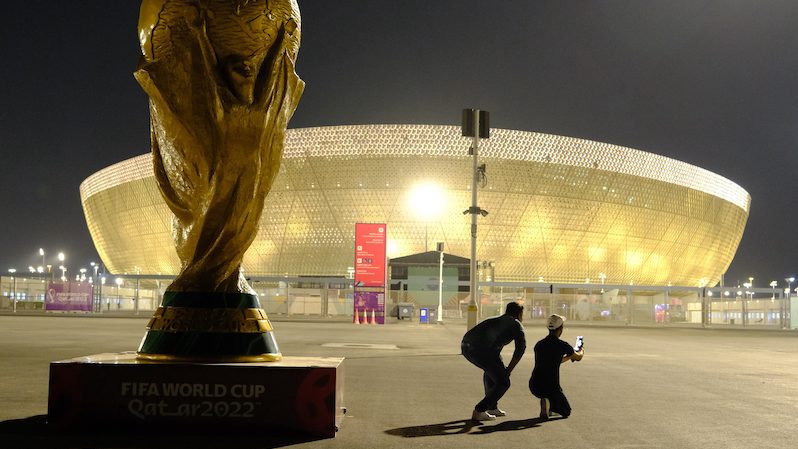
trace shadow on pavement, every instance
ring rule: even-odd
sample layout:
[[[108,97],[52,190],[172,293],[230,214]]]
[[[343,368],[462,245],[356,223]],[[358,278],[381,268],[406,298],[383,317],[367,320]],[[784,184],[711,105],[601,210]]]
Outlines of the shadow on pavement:
[[[453,421],[426,425],[405,427],[386,430],[386,434],[408,438],[430,436],[439,436],[463,434],[486,434],[504,431],[515,431],[538,427],[541,423],[547,421],[540,418],[532,418],[523,420],[502,421],[491,425],[470,419]],[[550,418],[549,421],[555,420],[564,418]]]
[[[484,425],[478,428],[473,434],[487,434],[497,432],[522,430],[537,427],[546,420],[539,418],[529,418],[531,419],[505,421],[490,425]],[[559,419],[557,418],[550,418],[549,421]]]
[[[386,430],[385,433],[390,435],[411,438],[415,437],[463,434],[468,433],[474,428],[482,424],[478,421],[468,419],[464,420],[460,420],[443,423],[406,427]]]
[[[198,429],[198,433],[194,434],[178,433],[180,434],[113,432],[94,432],[90,430],[66,434],[49,432],[45,414],[21,419],[0,421],[0,439],[3,447],[18,449],[34,448],[39,449],[82,448],[87,449],[91,448],[126,449],[150,448],[157,449],[173,449],[177,447],[184,447],[216,449],[222,447],[245,447],[251,449],[262,449],[277,448],[319,440],[324,438],[301,436],[275,436],[265,435],[262,429],[253,429],[252,436],[245,436],[226,434],[213,434],[211,429]],[[86,428],[92,428],[92,423],[86,422]]]

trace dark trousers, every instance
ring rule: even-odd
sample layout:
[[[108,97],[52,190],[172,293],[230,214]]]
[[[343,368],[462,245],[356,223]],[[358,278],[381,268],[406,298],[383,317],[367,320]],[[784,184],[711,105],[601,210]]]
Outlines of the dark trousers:
[[[463,356],[470,362],[484,371],[483,378],[483,383],[485,394],[484,398],[475,406],[475,410],[479,412],[496,409],[498,408],[498,402],[510,387],[510,379],[500,354],[499,350],[487,348],[479,348],[464,343],[461,347]]]
[[[548,399],[550,403],[550,411],[558,414],[564,417],[568,417],[571,413],[572,410],[568,401],[561,388],[557,387],[557,388],[543,390],[538,388],[533,384],[532,379],[530,379],[529,386],[530,391],[535,396],[542,399]]]

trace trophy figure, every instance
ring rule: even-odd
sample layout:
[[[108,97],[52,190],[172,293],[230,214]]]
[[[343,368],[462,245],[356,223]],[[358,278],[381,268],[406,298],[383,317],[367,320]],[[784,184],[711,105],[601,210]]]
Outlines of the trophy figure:
[[[258,297],[241,273],[242,257],[256,236],[265,200],[280,165],[286,128],[305,86],[294,71],[300,40],[300,15],[296,0],[144,0],[141,5],[138,31],[143,55],[134,76],[149,97],[154,171],[160,190],[173,215],[172,236],[183,268],[166,290],[162,306],[155,311],[137,353],[140,359],[155,360],[235,362],[276,361],[282,358],[266,313],[261,309]]]

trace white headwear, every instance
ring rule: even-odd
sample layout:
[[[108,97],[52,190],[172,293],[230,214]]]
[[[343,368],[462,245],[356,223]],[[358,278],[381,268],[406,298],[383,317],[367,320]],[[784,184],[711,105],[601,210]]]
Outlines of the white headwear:
[[[554,330],[562,326],[565,320],[565,317],[559,315],[553,314],[548,318],[547,323],[547,328],[551,330]]]

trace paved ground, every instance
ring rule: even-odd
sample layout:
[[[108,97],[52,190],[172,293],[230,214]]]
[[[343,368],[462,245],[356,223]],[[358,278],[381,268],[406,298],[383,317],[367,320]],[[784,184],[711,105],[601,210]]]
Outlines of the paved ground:
[[[179,436],[157,437],[92,435],[60,437],[48,436],[45,425],[49,362],[93,353],[135,350],[144,332],[145,318],[113,318],[0,316],[0,447],[74,448],[207,447],[400,448],[560,447],[579,448],[793,448],[798,438],[798,333],[735,330],[566,327],[564,338],[569,341],[583,333],[588,353],[582,362],[562,365],[563,385],[575,411],[569,419],[539,422],[537,404],[526,388],[533,359],[528,353],[513,375],[513,386],[500,404],[510,415],[493,422],[479,423],[468,421],[473,404],[480,399],[481,373],[459,356],[459,343],[465,324],[421,325],[403,322],[377,327],[325,322],[275,322],[277,339],[284,354],[302,356],[346,356],[346,404],[349,412],[336,439],[305,441],[268,438],[252,428],[252,435],[232,438]],[[327,347],[324,343],[368,343],[399,346],[399,350]],[[530,346],[546,332],[537,326],[526,326]]]

